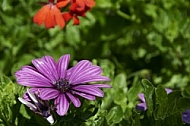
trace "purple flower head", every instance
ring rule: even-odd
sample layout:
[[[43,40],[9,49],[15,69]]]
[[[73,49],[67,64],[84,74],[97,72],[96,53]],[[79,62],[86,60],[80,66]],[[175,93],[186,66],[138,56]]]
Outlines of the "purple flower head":
[[[182,113],[182,119],[185,123],[190,124],[190,109],[188,110],[186,110],[186,111]]]
[[[33,63],[34,67],[28,66],[23,66],[21,70],[17,71],[15,74],[17,81],[20,85],[32,87],[30,90],[31,92],[40,91],[40,96],[43,100],[47,100],[54,99],[54,105],[56,105],[57,113],[62,116],[66,114],[68,110],[70,101],[74,104],[75,107],[80,107],[81,103],[78,97],[79,96],[83,97],[89,100],[95,100],[95,97],[103,97],[104,95],[103,91],[99,89],[102,88],[109,88],[112,86],[105,84],[89,84],[89,82],[106,81],[110,81],[110,79],[106,77],[101,75],[102,71],[100,67],[98,66],[92,65],[92,63],[91,62],[87,60],[83,60],[77,63],[75,66],[68,69],[69,59],[70,61],[70,56],[71,55],[68,54],[61,56],[57,63],[55,61],[51,56],[45,56],[41,58],[32,60],[32,65]]]
[[[33,111],[38,114],[42,116],[51,124],[55,123],[54,122],[53,115],[52,117],[51,111],[55,108],[51,106],[50,106],[48,102],[48,101],[44,100],[43,101],[40,97],[39,98],[37,93],[32,94],[34,93],[32,93],[28,90],[27,89],[26,95],[28,95],[28,97],[31,102],[27,101],[27,100],[22,98],[18,98],[19,101],[24,104],[28,107]]]
[[[136,107],[137,110],[145,111],[147,109],[146,104],[145,98],[143,93],[139,93],[138,96],[141,102],[142,103],[139,103]]]
[[[136,105],[136,109],[142,111],[146,111],[147,108],[145,98],[143,93],[139,93],[138,96],[141,102],[142,103],[140,103]],[[165,89],[166,93],[168,94],[172,92],[172,89],[166,88]]]
[[[172,89],[166,88],[165,89],[167,94],[171,93],[172,91]]]

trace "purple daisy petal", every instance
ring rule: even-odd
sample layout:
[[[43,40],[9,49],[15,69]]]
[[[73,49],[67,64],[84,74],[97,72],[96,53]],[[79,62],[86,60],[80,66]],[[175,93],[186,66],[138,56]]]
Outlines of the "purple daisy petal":
[[[76,107],[80,107],[81,105],[81,103],[79,99],[71,94],[72,93],[66,92],[66,94],[74,105]]]
[[[79,95],[80,96],[89,100],[95,100],[97,98],[93,95],[85,94],[86,93],[78,92],[73,90],[72,93],[75,94]]]
[[[15,76],[18,77],[22,76],[23,75],[21,71],[25,71],[23,70],[27,71],[29,70],[33,71],[38,72],[36,69],[30,66],[23,66],[20,70],[16,71]],[[47,78],[46,77],[46,79],[47,79]]]
[[[182,119],[185,123],[190,124],[190,109],[182,113]]]
[[[139,99],[143,102],[145,102],[145,98],[143,93],[139,93],[138,95]]]
[[[67,55],[64,55],[61,57],[60,58],[58,61],[57,68],[58,73],[60,78],[65,78],[66,73],[67,69],[70,59],[70,55],[69,54],[65,54]]]
[[[67,112],[69,107],[69,103],[65,95],[66,94],[61,94],[55,99],[54,104],[58,106],[55,107],[57,108],[56,112],[61,116],[65,115]]]
[[[70,83],[74,85],[76,84],[77,85],[78,84],[90,82],[103,81],[110,81],[110,79],[109,78],[104,76],[97,75],[95,76],[87,76],[83,78],[82,78],[76,82]]]
[[[70,83],[74,84],[75,83],[80,83],[80,79],[81,80],[87,77],[92,76],[96,76],[101,74],[102,70],[101,71],[100,67],[96,66],[92,66],[88,67],[84,67],[86,68],[80,70],[80,72],[79,70],[77,75],[76,73],[74,77],[73,75],[72,81],[70,78],[69,81],[70,79]]]
[[[82,92],[88,94],[100,97],[103,97],[104,95],[103,91],[96,87],[95,87],[88,85],[79,85],[71,88],[73,89],[71,90],[74,90],[78,92]]]
[[[112,88],[112,86],[107,84],[90,84],[91,86],[99,88]]]
[[[44,100],[48,100],[53,99],[57,97],[58,97],[58,96],[60,93],[60,91],[56,89],[50,88],[38,88],[38,89],[40,93],[40,98]]]
[[[17,76],[17,81],[20,85],[34,87],[51,87],[53,86],[49,80],[41,74],[38,72],[33,67],[27,66],[25,66],[20,69],[22,70],[17,71],[15,74],[16,78]]]
[[[34,65],[39,72],[51,80],[52,83],[53,81],[53,84],[56,80],[60,79],[59,78],[56,68],[56,64],[54,60],[51,56],[44,56],[44,57],[37,59],[32,60],[33,65]]]
[[[52,70],[54,74],[54,77],[56,80],[59,79],[59,76],[57,72],[57,66],[55,60],[50,56],[45,56],[41,58],[45,60],[43,61],[46,61],[49,67],[50,66],[49,68],[51,72]]]
[[[143,103],[141,103],[137,104],[136,109],[141,111],[145,111],[147,109],[146,104],[144,101]]]
[[[69,77],[69,79],[70,81],[74,80],[74,79],[80,71],[86,68],[87,67],[92,66],[92,63],[90,61],[86,60],[81,60],[83,61],[78,62],[75,66],[69,69],[68,71],[71,71]],[[68,74],[67,77],[68,79]]]
[[[100,75],[102,72],[101,68],[98,66],[90,66],[86,67],[82,68],[84,69],[80,69],[80,72],[78,69],[78,74],[75,75],[74,80],[79,79],[77,78],[81,78],[85,76],[94,75]]]

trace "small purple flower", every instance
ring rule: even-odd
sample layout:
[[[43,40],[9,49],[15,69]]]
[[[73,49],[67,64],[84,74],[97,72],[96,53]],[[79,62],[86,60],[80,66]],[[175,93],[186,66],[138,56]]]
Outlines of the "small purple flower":
[[[138,96],[141,102],[142,103],[139,103],[136,107],[137,110],[144,111],[147,109],[145,98],[143,93],[139,93]]]
[[[165,88],[167,94],[171,93],[173,90],[168,88]]]
[[[33,111],[38,114],[42,116],[51,124],[55,123],[54,122],[53,116],[52,116],[51,112],[54,108],[55,107],[50,106],[48,102],[49,101],[43,100],[39,97],[38,96],[39,92],[38,94],[36,93],[32,94],[34,93],[32,93],[28,90],[27,89],[26,95],[28,95],[28,100],[29,98],[30,102],[25,99],[19,97],[18,100],[22,103],[26,105],[28,107]]]
[[[138,96],[141,102],[142,103],[140,103],[136,105],[136,109],[142,111],[146,111],[147,108],[145,98],[143,93],[139,93]],[[171,93],[172,91],[172,89],[166,88],[165,89],[167,94]]]
[[[188,110],[186,110],[186,111],[182,113],[182,119],[185,123],[190,124],[190,109]]]
[[[66,114],[68,110],[70,101],[74,104],[75,107],[80,107],[81,103],[78,97],[79,96],[83,97],[89,100],[95,100],[95,96],[99,97],[103,97],[104,95],[103,91],[98,88],[109,88],[112,86],[105,84],[89,84],[89,82],[106,81],[110,81],[110,79],[106,77],[101,75],[102,71],[100,67],[98,66],[92,65],[92,63],[91,62],[87,60],[83,60],[77,63],[75,66],[68,69],[69,59],[70,61],[70,56],[71,55],[67,54],[60,57],[60,58],[56,64],[55,60],[50,56],[45,56],[41,58],[32,60],[32,65],[33,63],[34,67],[28,66],[23,66],[21,70],[17,71],[15,74],[18,83],[22,85],[32,87],[30,90],[32,92],[40,91],[40,96],[43,100],[47,100],[54,99],[54,105],[56,105],[57,113],[62,116]]]

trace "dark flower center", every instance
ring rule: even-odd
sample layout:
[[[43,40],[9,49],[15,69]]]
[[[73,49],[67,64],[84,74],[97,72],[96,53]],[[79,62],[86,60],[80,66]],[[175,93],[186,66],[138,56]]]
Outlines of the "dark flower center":
[[[51,115],[50,109],[51,109],[50,105],[49,107],[41,104],[40,103],[36,105],[37,109],[38,109],[37,112],[38,113],[44,117],[47,117]]]
[[[70,86],[69,81],[65,79],[59,79],[58,81],[57,79],[55,86],[56,84],[56,88],[62,92],[65,92],[69,90]]]

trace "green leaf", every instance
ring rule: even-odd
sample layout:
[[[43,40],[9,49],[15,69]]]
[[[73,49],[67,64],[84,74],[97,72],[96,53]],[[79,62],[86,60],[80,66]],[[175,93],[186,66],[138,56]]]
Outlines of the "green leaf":
[[[156,19],[158,17],[157,12],[156,12],[158,7],[156,5],[152,4],[146,4],[144,10],[147,15],[153,17],[151,18]]]
[[[120,106],[116,106],[111,109],[106,117],[106,121],[107,119],[108,124],[112,124],[112,123],[116,124],[122,121],[123,117],[123,113],[121,107]]]
[[[102,68],[103,72],[103,75],[108,77],[112,79],[114,77],[115,72],[114,71],[115,67],[113,63],[110,61],[106,59],[105,60],[101,60],[97,63],[99,63],[101,68]],[[110,80],[112,81],[114,80]]]
[[[138,77],[137,79],[135,78],[139,76],[136,76],[133,81],[134,84],[133,85],[129,90],[127,93],[127,97],[129,102],[133,102],[137,99],[139,91],[140,92],[142,92],[142,86],[139,82],[139,81]]]
[[[141,126],[140,119],[140,115],[138,114],[136,114],[134,119],[132,123],[132,126]]]
[[[122,89],[126,89],[127,87],[127,81],[126,83],[127,78],[125,74],[124,73],[120,73],[122,74],[118,74],[115,78],[114,81],[114,85],[113,85],[115,89],[119,89],[118,88]]]
[[[144,90],[145,97],[147,108],[147,112],[148,116],[151,116],[154,108],[153,104],[154,106],[154,97],[153,99],[154,91],[154,87],[150,81],[146,79],[142,79],[142,83]]]
[[[68,43],[73,46],[77,47],[77,45],[80,41],[81,39],[79,29],[76,27],[71,26],[67,28],[65,36]]]
[[[178,111],[183,112],[188,109],[190,109],[190,99],[188,98],[182,98],[182,97],[177,100],[177,105]]]
[[[169,116],[177,112],[178,111],[179,111],[177,107],[177,102],[178,100],[181,96],[181,92],[179,91],[172,91],[172,92],[168,94],[167,108],[166,112],[167,110],[167,116]]]
[[[167,98],[167,94],[165,90],[165,88],[160,85],[157,85],[159,86],[155,89],[156,103],[157,104],[158,104],[155,113],[154,111],[154,116],[157,121],[159,118],[164,119],[165,118],[166,108]]]
[[[184,124],[182,121],[181,117],[182,117],[181,113],[179,112],[177,113],[175,113],[164,119],[162,125],[173,126],[183,126]]]
[[[120,89],[116,89],[115,92],[114,99],[114,103],[121,106],[123,111],[125,111],[125,110],[127,106],[126,102],[127,104],[127,98],[125,93],[124,90]]]
[[[2,2],[1,6],[3,11],[7,11],[12,9],[13,7],[11,5],[9,0],[2,0]]]
[[[122,74],[117,75],[114,80],[113,91],[114,89],[114,103],[121,106],[123,111],[125,111],[125,110],[127,106],[127,84],[126,80],[127,78],[125,74],[124,73],[120,73]]]
[[[108,8],[112,7],[112,2],[111,4],[110,0],[96,0],[97,6],[97,7],[104,8]]]
[[[95,113],[97,114],[93,116],[89,119],[85,121],[87,122],[83,123],[85,124],[80,126],[90,126],[88,125],[97,126],[102,126],[107,125],[105,117],[107,114],[107,110],[104,110],[100,109],[99,108],[98,113]]]
[[[29,116],[26,110],[24,105],[23,104],[20,106],[20,110],[19,111],[25,118],[30,119],[31,118],[30,115]]]

